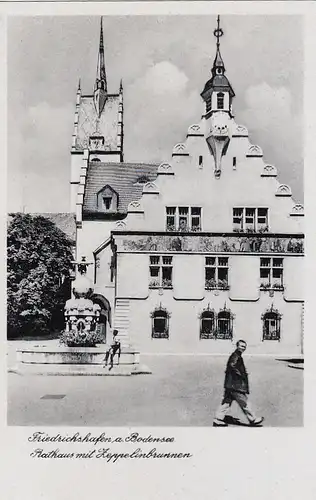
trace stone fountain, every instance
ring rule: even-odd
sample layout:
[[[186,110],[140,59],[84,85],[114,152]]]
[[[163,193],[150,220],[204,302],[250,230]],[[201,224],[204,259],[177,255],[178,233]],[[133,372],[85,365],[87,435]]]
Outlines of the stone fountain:
[[[45,342],[40,345],[33,345],[29,347],[27,341],[25,348],[17,349],[17,366],[15,372],[25,374],[70,375],[131,375],[152,373],[149,369],[139,363],[139,352],[128,343],[121,348],[120,357],[114,356],[113,368],[104,367],[105,354],[108,347],[103,343],[97,327],[100,317],[100,306],[92,302],[93,286],[90,280],[86,275],[87,268],[89,264],[83,256],[82,261],[73,263],[77,268],[77,275],[72,287],[73,297],[68,300],[65,305],[65,329],[60,338],[59,343]]]

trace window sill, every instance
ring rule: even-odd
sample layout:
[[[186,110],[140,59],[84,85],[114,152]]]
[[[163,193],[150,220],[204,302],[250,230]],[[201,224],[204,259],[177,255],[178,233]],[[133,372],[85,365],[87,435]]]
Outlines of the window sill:
[[[221,287],[217,286],[205,286],[205,290],[209,290],[207,291],[213,290],[222,291],[226,291],[230,290],[230,286]]]
[[[173,288],[172,284],[171,286],[152,285],[149,285],[149,289],[168,289],[172,290]]]
[[[197,229],[183,228],[184,229],[176,228],[166,228],[166,232],[175,232],[192,233],[198,233],[202,232],[202,230],[201,228]]]
[[[270,230],[268,229],[263,230],[247,229],[234,229],[233,227],[233,233],[240,234],[257,234],[255,235],[262,234],[266,234],[270,232]]]
[[[261,340],[263,341],[261,342],[269,341],[267,342],[273,341],[280,342],[281,339],[279,338],[265,338]]]
[[[220,337],[215,335],[201,334],[200,335],[200,340],[227,340],[232,341],[233,339],[232,335],[230,336],[222,336]]]

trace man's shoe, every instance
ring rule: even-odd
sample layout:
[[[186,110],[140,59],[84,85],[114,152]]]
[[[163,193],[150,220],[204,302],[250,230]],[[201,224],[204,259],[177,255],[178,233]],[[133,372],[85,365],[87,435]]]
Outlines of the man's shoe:
[[[213,426],[216,427],[227,427],[228,425],[224,420],[216,419],[213,422]]]
[[[251,427],[252,426],[259,426],[264,421],[264,417],[260,417],[250,422]]]

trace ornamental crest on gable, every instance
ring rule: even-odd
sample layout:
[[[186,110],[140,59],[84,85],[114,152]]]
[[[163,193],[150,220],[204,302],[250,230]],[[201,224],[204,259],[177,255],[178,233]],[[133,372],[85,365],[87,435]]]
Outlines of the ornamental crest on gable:
[[[286,184],[283,184],[279,185],[275,194],[275,196],[292,196],[291,188],[287,185]]]
[[[296,204],[292,209],[291,213],[289,214],[292,216],[304,216],[304,206],[301,204]]]
[[[178,156],[184,155],[188,155],[188,153],[186,145],[183,143],[179,143],[174,146],[172,156],[173,156],[180,155]]]
[[[159,165],[157,173],[160,174],[173,174],[172,167],[169,163],[165,162]]]
[[[194,124],[190,126],[189,125],[188,131],[188,135],[201,135],[202,133],[201,126],[198,124]]]
[[[141,203],[138,201],[133,201],[129,203],[128,208],[128,212],[143,212],[143,209]]]
[[[263,152],[261,148],[257,145],[250,145],[247,153],[247,157],[261,157],[263,156]]]
[[[121,221],[117,221],[115,225],[116,230],[117,229],[121,229],[124,230],[126,227],[126,223],[124,221],[120,220]]]
[[[277,168],[273,165],[265,165],[263,171],[261,175],[261,177],[277,177]]]
[[[147,182],[143,187],[143,193],[159,193],[159,190],[157,186],[154,182]]]

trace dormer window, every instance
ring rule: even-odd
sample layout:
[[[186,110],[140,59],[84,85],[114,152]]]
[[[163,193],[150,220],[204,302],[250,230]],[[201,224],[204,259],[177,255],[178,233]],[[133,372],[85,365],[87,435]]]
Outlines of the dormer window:
[[[220,93],[217,94],[217,109],[222,110],[220,109],[224,109],[224,94],[220,92]]]
[[[116,191],[110,186],[106,185],[98,192],[97,197],[97,209],[102,212],[113,212],[117,211],[118,207],[118,195]]]

